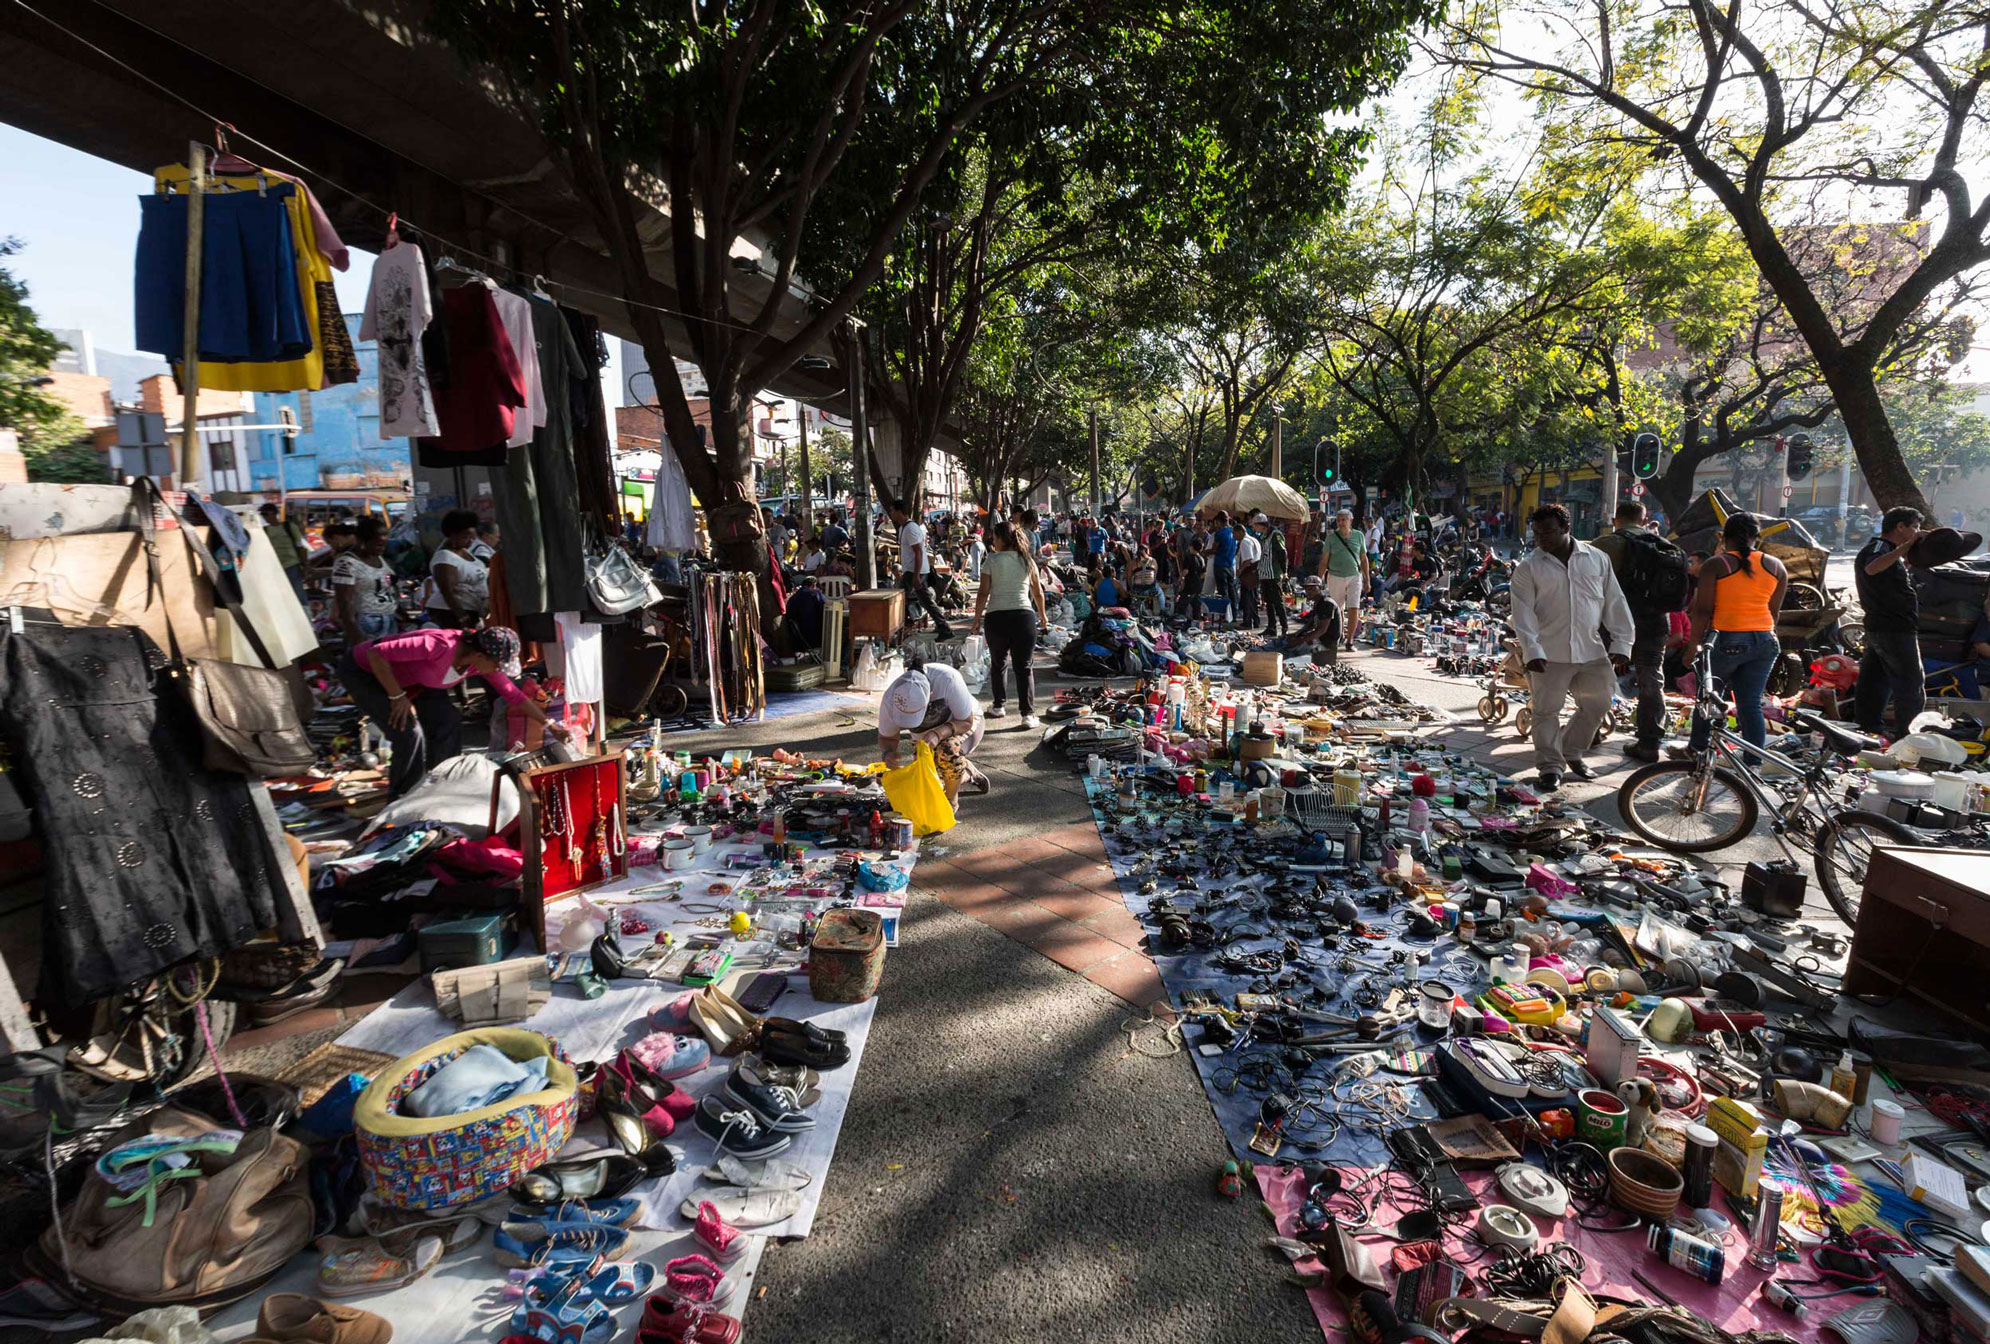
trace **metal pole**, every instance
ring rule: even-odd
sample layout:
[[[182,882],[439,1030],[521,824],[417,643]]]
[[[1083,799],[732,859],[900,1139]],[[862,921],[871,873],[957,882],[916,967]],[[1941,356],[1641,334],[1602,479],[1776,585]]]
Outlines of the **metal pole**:
[[[1779,517],[1789,517],[1789,508],[1790,483],[1788,471],[1789,458],[1787,440],[1778,437],[1778,483],[1775,507]]]
[[[812,483],[812,472],[806,423],[808,407],[797,401],[797,419],[799,431],[801,478],[801,514],[806,535],[813,532]]]
[[[1089,408],[1090,455],[1091,471],[1090,493],[1092,514],[1096,519],[1100,510],[1100,468],[1097,409],[1095,404]]]
[[[207,176],[207,150],[195,141],[189,145],[188,162],[190,173],[183,303],[182,380],[182,436],[178,486],[183,490],[197,477],[201,469],[197,404],[199,388],[199,324],[201,300],[205,189]]]
[[[1613,527],[1615,509],[1618,502],[1621,485],[1619,478],[1619,459],[1620,447],[1614,443],[1608,446],[1602,474],[1601,518],[1599,522],[1599,534]]]
[[[1842,545],[1849,541],[1847,534],[1847,521],[1853,465],[1853,459],[1849,446],[1841,452],[1838,484],[1837,513],[1839,542]]]
[[[1282,444],[1282,407],[1272,406],[1273,417],[1271,435],[1269,476],[1275,479],[1283,479]]]
[[[861,587],[867,591],[877,586],[876,562],[872,526],[869,467],[869,440],[861,343],[853,329],[848,335],[849,384],[852,410],[853,461],[858,577]]]

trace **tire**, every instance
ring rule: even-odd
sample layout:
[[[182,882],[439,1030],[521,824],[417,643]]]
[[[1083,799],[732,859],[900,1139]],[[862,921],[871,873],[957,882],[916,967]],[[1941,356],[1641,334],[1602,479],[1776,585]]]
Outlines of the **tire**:
[[[688,696],[683,688],[675,685],[662,685],[654,692],[650,707],[652,713],[660,720],[671,721],[683,717],[688,709]]]
[[[1856,924],[1863,881],[1873,842],[1883,840],[1901,844],[1922,844],[1926,838],[1905,824],[1885,816],[1854,809],[1837,812],[1817,836],[1813,866],[1823,895],[1848,926]]]
[[[1516,730],[1519,737],[1524,740],[1530,736],[1533,722],[1533,713],[1530,707],[1522,707],[1516,717]]]
[[[1838,626],[1839,640],[1846,653],[1855,656],[1863,656],[1865,644],[1865,627],[1863,621],[1856,620],[1847,622],[1841,621]]]
[[[1689,838],[1668,827],[1668,823],[1693,819],[1684,809],[1685,792],[1697,775],[1697,766],[1691,761],[1663,761],[1642,767],[1627,777],[1618,792],[1619,809],[1625,821],[1641,838],[1673,853],[1706,853],[1729,846],[1752,832],[1759,818],[1759,804],[1739,774],[1726,768],[1715,767],[1709,787],[1709,802],[1717,790],[1723,815],[1731,811],[1734,819],[1713,833]]]
[[[1499,706],[1499,702],[1493,696],[1485,696],[1480,699],[1477,707],[1483,722],[1489,725],[1497,724],[1503,717],[1503,712]]]

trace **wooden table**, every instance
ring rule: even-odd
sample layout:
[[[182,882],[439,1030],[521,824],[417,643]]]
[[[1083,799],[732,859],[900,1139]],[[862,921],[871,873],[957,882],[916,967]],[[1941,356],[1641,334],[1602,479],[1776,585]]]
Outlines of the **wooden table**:
[[[1876,848],[1867,874],[1843,986],[1844,994],[1908,994],[1957,1017],[1980,1031],[1990,1031],[1990,852],[1903,846]]]

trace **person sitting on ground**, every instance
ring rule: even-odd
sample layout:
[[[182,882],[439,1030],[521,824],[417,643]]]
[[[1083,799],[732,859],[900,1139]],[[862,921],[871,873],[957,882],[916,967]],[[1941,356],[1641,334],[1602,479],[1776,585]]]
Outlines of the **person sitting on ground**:
[[[784,615],[786,620],[792,623],[798,638],[804,647],[814,649],[820,648],[823,616],[827,602],[819,587],[815,575],[811,573],[804,576],[798,588],[790,595]]]
[[[1297,628],[1287,635],[1285,649],[1294,653],[1330,649],[1341,640],[1344,617],[1319,575],[1307,575],[1302,582],[1302,587],[1312,606]]]
[[[897,768],[909,761],[911,753],[903,738],[910,736],[931,745],[940,780],[950,802],[957,804],[964,783],[976,793],[988,793],[988,780],[969,759],[982,740],[985,725],[982,711],[958,670],[941,663],[927,664],[916,656],[909,656],[906,669],[882,693],[879,714],[879,748],[887,767]]]
[[[1111,608],[1127,606],[1127,599],[1114,575],[1095,564],[1088,573],[1092,583],[1092,595],[1094,608],[1101,611]]]

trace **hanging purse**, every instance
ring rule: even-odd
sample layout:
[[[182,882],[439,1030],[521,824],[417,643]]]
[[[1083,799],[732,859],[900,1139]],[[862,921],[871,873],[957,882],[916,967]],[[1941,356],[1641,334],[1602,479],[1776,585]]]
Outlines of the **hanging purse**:
[[[209,549],[183,517],[180,530],[200,569],[265,667],[257,667],[215,659],[192,659],[182,655],[167,606],[167,632],[170,651],[199,725],[203,743],[203,765],[208,769],[267,779],[305,774],[317,761],[305,727],[311,704],[309,692],[295,671],[279,668],[226,584]],[[150,478],[140,478],[133,486],[152,589],[164,596],[158,559],[155,505],[160,496]]]
[[[639,565],[623,544],[596,536],[590,540],[585,561],[585,582],[590,599],[602,615],[618,616],[647,607],[661,600],[661,593],[654,581]]]

